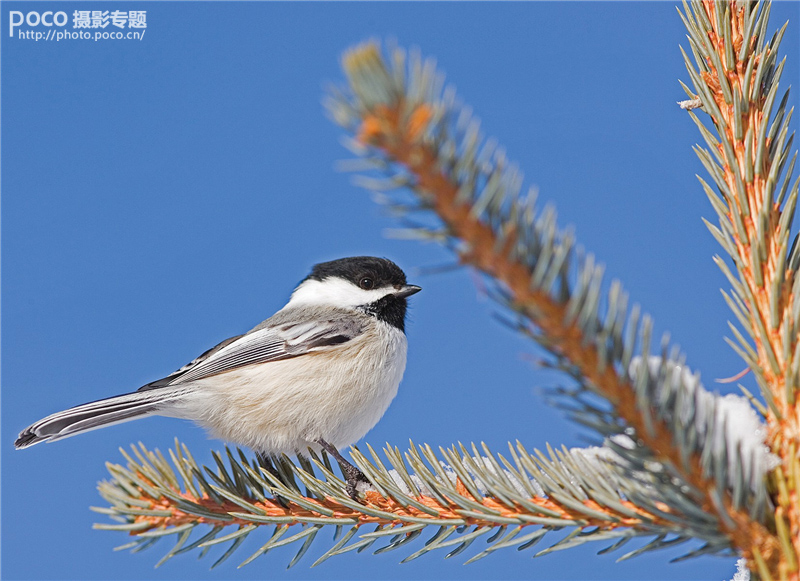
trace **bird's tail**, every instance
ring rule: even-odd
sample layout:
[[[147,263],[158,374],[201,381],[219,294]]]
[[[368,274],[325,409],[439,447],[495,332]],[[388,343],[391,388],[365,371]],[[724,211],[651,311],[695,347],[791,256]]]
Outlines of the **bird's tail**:
[[[26,448],[43,441],[54,441],[103,427],[157,414],[185,392],[185,388],[179,389],[162,388],[130,393],[83,404],[45,417],[22,431],[15,442],[15,448],[19,449]]]

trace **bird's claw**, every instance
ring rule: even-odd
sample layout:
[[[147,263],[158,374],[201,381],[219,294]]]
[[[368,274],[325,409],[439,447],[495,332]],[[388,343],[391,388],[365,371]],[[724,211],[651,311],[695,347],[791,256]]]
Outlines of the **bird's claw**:
[[[359,468],[358,468],[344,458],[335,447],[320,438],[317,442],[325,451],[336,459],[345,478],[346,484],[345,490],[350,498],[355,501],[361,503],[360,493],[357,486],[361,483],[371,485],[371,483]]]

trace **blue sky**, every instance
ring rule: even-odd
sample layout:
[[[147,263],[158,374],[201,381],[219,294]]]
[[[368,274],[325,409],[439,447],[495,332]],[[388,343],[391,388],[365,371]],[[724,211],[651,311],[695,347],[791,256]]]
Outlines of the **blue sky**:
[[[699,218],[713,213],[693,174],[703,172],[690,147],[701,139],[688,116],[674,104],[685,96],[676,80],[689,81],[677,46],[687,40],[673,3],[164,3],[104,2],[2,4],[2,455],[2,576],[7,579],[338,579],[525,579],[724,579],[733,576],[733,559],[706,558],[668,565],[680,550],[653,553],[621,564],[592,545],[531,560],[532,552],[505,550],[468,567],[435,552],[404,566],[397,563],[413,549],[377,555],[347,554],[312,570],[309,556],[286,572],[294,549],[278,550],[238,571],[235,567],[265,541],[268,531],[258,532],[220,569],[207,570],[220,550],[200,561],[190,553],[153,569],[170,542],[138,554],[111,551],[128,540],[123,534],[91,530],[103,517],[87,509],[103,503],[94,486],[106,476],[105,461],[121,462],[118,448],[138,441],[164,450],[179,436],[203,463],[222,445],[188,422],[155,417],[20,452],[12,450],[17,432],[40,417],[72,405],[132,390],[172,371],[221,339],[245,331],[280,308],[313,263],[348,255],[367,254],[392,257],[424,291],[411,299],[409,363],[399,396],[365,441],[405,446],[409,438],[435,446],[482,440],[501,453],[515,438],[532,447],[582,445],[581,430],[541,401],[535,388],[555,383],[525,360],[534,347],[490,318],[495,307],[480,298],[467,271],[424,276],[416,269],[450,263],[451,257],[437,246],[385,238],[384,230],[397,224],[333,165],[349,155],[339,143],[342,132],[325,118],[320,102],[326,82],[340,82],[339,55],[362,39],[392,37],[433,57],[483,123],[484,132],[497,138],[546,200],[556,204],[562,225],[573,224],[580,240],[655,318],[657,334],[668,329],[708,384],[741,371],[743,364],[723,342],[730,316],[718,291],[725,281],[710,259],[719,250]],[[8,35],[10,11],[146,10],[147,32],[142,40],[37,41]],[[789,56],[781,86],[798,86],[800,3],[780,2],[773,6],[771,31],[791,19],[781,50]],[[321,533],[310,553],[319,555],[332,541]]]

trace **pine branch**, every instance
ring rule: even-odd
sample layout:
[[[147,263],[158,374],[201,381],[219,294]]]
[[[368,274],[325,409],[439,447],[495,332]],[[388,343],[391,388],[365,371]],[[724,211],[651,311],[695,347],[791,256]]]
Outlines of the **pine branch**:
[[[719,218],[719,228],[706,221],[707,226],[733,261],[734,271],[719,257],[714,258],[731,283],[731,294],[722,293],[745,333],[731,325],[736,341],[728,340],[754,373],[765,401],[770,445],[782,460],[772,479],[778,492],[774,519],[784,558],[785,573],[797,575],[800,546],[800,407],[797,396],[800,389],[800,277],[796,276],[800,261],[800,249],[796,236],[790,247],[792,221],[796,210],[800,177],[790,186],[797,153],[792,154],[793,135],[787,134],[794,107],[787,109],[789,90],[785,91],[773,115],[785,58],[778,63],[778,48],[788,22],[767,41],[770,3],[715,3],[706,0],[683,5],[681,17],[687,29],[694,65],[684,51],[687,69],[694,85],[694,93],[713,123],[714,134],[690,111],[709,148],[694,148],[710,175],[717,191],[698,177]]]
[[[289,567],[300,561],[323,526],[350,527],[347,533],[314,563],[354,550],[364,550],[385,537],[389,542],[374,552],[397,549],[422,534],[431,524],[439,528],[425,545],[404,559],[408,562],[434,549],[448,549],[447,558],[463,552],[478,537],[487,537],[491,546],[468,559],[473,562],[503,548],[531,549],[549,533],[570,526],[573,532],[535,555],[541,555],[592,541],[615,541],[601,553],[616,550],[636,536],[653,536],[654,540],[619,558],[624,559],[652,550],[668,547],[699,537],[706,545],[683,557],[728,550],[728,540],[717,532],[714,518],[694,508],[687,514],[679,514],[670,508],[671,499],[661,497],[653,472],[642,471],[633,479],[623,458],[609,447],[528,453],[520,443],[509,445],[510,458],[491,452],[485,445],[440,449],[438,456],[429,446],[413,447],[403,454],[388,446],[384,451],[389,467],[371,447],[369,459],[355,449],[352,458],[373,483],[360,503],[352,501],[345,489],[345,483],[334,474],[327,457],[300,458],[300,467],[285,457],[268,466],[226,448],[226,462],[215,452],[216,471],[197,465],[186,447],[177,442],[169,463],[158,450],[150,452],[141,444],[126,454],[127,466],[108,464],[112,480],[100,483],[99,492],[112,506],[93,510],[112,516],[119,524],[97,524],[98,529],[127,531],[138,539],[119,548],[144,549],[163,537],[177,535],[176,543],[157,564],[188,551],[232,543],[211,568],[225,561],[250,533],[266,526],[275,526],[270,539],[255,553],[243,561],[240,567],[280,546],[296,543],[300,547]],[[211,526],[210,530],[188,543],[193,531]],[[617,437],[617,447],[634,445],[630,439]],[[655,508],[651,513],[642,509],[639,501],[644,499]],[[374,531],[362,532],[364,525],[377,525]]]
[[[643,359],[648,360],[652,344],[652,321],[636,307],[628,313],[627,297],[618,281],[612,283],[603,314],[601,293],[603,270],[591,254],[579,256],[575,274],[571,267],[576,260],[572,233],[559,231],[551,207],[537,216],[530,196],[520,200],[521,175],[491,140],[482,145],[477,122],[470,120],[467,110],[456,105],[455,92],[444,85],[432,62],[411,57],[407,82],[404,51],[394,50],[387,65],[375,44],[369,43],[349,51],[343,59],[350,90],[334,93],[327,105],[332,117],[356,136],[350,148],[387,176],[384,183],[371,182],[373,188],[389,189],[404,185],[416,195],[415,203],[384,197],[399,215],[429,210],[441,221],[436,229],[414,223],[412,234],[443,242],[457,253],[461,262],[477,268],[494,280],[494,298],[518,316],[516,324],[556,355],[558,366],[570,372],[583,387],[608,401],[612,407],[611,420],[599,419],[597,427],[604,435],[630,427],[642,445],[627,453],[632,462],[642,462],[644,456],[652,456],[691,489],[693,500],[707,513],[716,515],[718,528],[745,557],[753,570],[759,560],[775,571],[782,557],[777,539],[746,507],[764,506],[762,485],[752,491],[746,479],[739,479],[729,491],[728,465],[750,466],[737,450],[704,449],[693,421],[678,413],[678,403],[691,391],[680,369],[684,358],[663,339],[658,369],[632,383],[627,376],[638,342]],[[713,413],[709,415],[706,435],[724,430]]]

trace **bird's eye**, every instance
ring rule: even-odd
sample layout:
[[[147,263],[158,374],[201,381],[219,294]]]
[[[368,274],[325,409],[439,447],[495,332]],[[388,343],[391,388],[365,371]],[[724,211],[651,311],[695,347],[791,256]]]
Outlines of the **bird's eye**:
[[[374,288],[374,283],[373,279],[366,277],[365,277],[360,280],[359,284],[360,288],[364,289],[365,290],[370,290]]]

